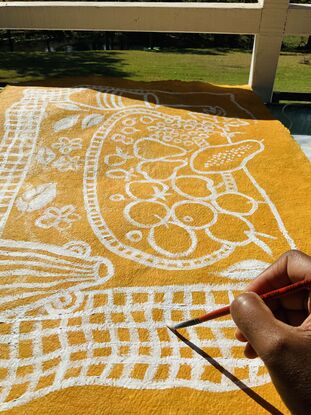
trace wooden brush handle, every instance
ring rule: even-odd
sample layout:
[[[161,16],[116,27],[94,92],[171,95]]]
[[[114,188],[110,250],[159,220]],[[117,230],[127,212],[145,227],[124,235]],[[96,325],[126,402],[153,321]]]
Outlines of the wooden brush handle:
[[[270,299],[274,299],[278,298],[300,291],[304,289],[311,289],[311,279],[306,279],[301,281],[300,281],[263,294],[260,294],[260,297],[265,301]],[[180,328],[189,327],[195,325],[224,316],[230,314],[230,305],[210,312],[200,317],[190,320],[182,322],[178,324],[170,328],[174,330]]]
[[[304,289],[311,289],[311,279],[306,279],[301,281],[300,281],[281,288],[265,293],[259,296],[264,300],[264,301],[270,299],[278,298],[300,291]]]

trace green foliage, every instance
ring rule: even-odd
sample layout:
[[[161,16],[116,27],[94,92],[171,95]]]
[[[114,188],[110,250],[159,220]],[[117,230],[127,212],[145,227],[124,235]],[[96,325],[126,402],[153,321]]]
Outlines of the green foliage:
[[[93,76],[102,77],[108,76],[125,78],[140,81],[174,80],[191,81],[200,81],[221,84],[247,84],[251,57],[251,52],[235,51],[222,48],[214,49],[184,49],[178,52],[166,51],[155,52],[151,51],[112,51],[62,52],[49,53],[45,52],[15,52],[11,53],[5,52],[0,53],[1,68],[0,73],[0,82],[7,83],[37,81],[53,81],[53,79],[78,76],[83,77]],[[311,92],[311,76],[310,65],[303,64],[303,53],[283,53],[280,57],[275,86],[275,90],[306,92]]]
[[[64,51],[68,49],[77,51],[88,50],[132,49],[141,50],[145,48],[175,49],[182,48],[200,48],[223,47],[221,48],[252,50],[253,36],[247,35],[211,34],[173,33],[115,32],[96,32],[74,31],[12,31],[0,30],[0,51]],[[311,49],[311,37],[303,36],[289,36],[284,39],[283,46],[283,50],[290,51],[306,50]]]

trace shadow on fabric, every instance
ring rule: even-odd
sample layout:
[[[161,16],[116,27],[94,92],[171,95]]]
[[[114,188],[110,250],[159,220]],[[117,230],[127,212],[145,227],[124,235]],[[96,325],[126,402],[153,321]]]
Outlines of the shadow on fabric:
[[[186,338],[177,331],[172,329],[170,329],[177,337],[193,350],[201,356],[206,360],[215,368],[219,371],[231,381],[238,387],[247,395],[256,402],[263,408],[271,414],[274,415],[284,415],[279,410],[250,388],[243,382],[226,369],[213,358],[203,350],[193,343]]]
[[[188,82],[176,80],[158,81],[147,82],[130,80],[125,77],[106,77],[94,75],[95,76],[77,76],[56,78],[52,78],[45,80],[20,83],[13,85],[20,86],[69,87],[73,88],[82,86],[99,91],[104,87],[111,87],[110,94],[119,95],[137,100],[146,101],[146,97],[135,94],[133,90],[150,92],[147,97],[147,101],[153,104],[158,104],[154,95],[160,96],[160,105],[166,107],[172,107],[176,108],[176,95],[182,95],[182,103],[178,108],[194,112],[220,116],[226,118],[261,120],[272,120],[276,119],[264,105],[260,98],[246,85],[229,86],[227,85],[218,85],[202,82]],[[225,106],[225,113],[222,111]]]

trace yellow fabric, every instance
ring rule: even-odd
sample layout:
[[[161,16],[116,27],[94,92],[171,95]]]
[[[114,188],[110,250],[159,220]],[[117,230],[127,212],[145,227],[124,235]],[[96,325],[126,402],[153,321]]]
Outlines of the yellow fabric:
[[[258,98],[246,88],[220,87],[205,84],[172,82],[145,84],[111,81],[109,86],[70,88],[7,87],[0,95],[1,164],[0,245],[1,298],[0,309],[0,361],[1,409],[9,414],[120,414],[254,414],[287,412],[276,393],[260,360],[250,361],[243,357],[243,346],[234,339],[234,323],[228,316],[181,332],[216,361],[202,357],[166,329],[166,321],[180,322],[227,304],[257,275],[287,249],[297,248],[310,253],[311,213],[310,164],[282,125],[271,117]]]

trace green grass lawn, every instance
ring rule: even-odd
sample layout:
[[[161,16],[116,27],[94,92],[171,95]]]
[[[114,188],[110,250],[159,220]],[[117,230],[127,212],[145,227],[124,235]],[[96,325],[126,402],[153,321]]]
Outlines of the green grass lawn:
[[[51,78],[74,76],[109,76],[120,77],[138,81],[172,80],[195,81],[202,81],[220,84],[247,84],[248,76],[252,53],[232,50],[212,49],[186,49],[181,51],[161,51],[157,52],[145,51],[105,51],[57,52],[52,53],[40,52],[0,52],[0,82],[11,83],[45,80]],[[274,90],[285,91],[311,92],[311,64],[302,64],[305,54],[295,53],[281,53]]]

